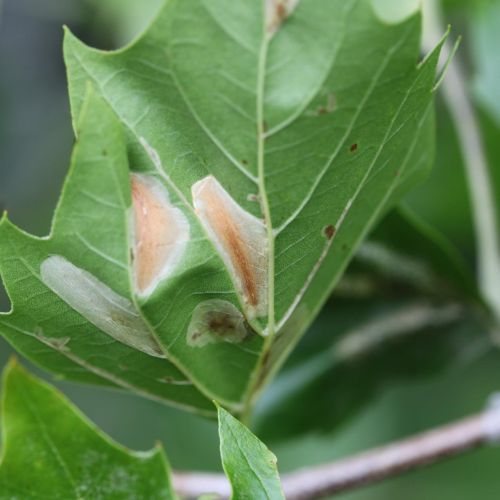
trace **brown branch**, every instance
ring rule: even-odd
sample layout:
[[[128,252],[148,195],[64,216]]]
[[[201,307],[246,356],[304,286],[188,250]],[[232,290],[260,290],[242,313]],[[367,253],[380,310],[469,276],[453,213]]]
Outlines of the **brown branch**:
[[[215,473],[193,472],[185,472],[175,471],[173,474],[173,484],[175,490],[181,498],[194,499],[208,493],[215,493],[223,499],[229,498],[231,493],[231,488],[229,483],[224,475]]]
[[[500,438],[500,407],[497,406],[484,412],[460,421],[384,446],[331,463],[312,467],[282,475],[282,483],[287,500],[302,500],[315,499],[354,489],[428,465],[482,446],[498,442]],[[186,498],[193,498],[208,492],[218,494],[222,498],[228,498],[230,494],[230,487],[223,475],[188,472],[175,472],[174,477],[174,487],[179,494]]]

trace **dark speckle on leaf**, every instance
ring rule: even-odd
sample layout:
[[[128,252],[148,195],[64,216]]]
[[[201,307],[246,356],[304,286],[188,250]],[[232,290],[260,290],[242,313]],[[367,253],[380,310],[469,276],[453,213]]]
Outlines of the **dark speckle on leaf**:
[[[350,150],[352,152],[356,152],[358,148],[358,144],[356,143],[355,143],[351,145]]]
[[[325,227],[324,232],[325,235],[328,240],[331,240],[335,234],[335,228],[333,225],[329,225]]]
[[[287,15],[287,11],[286,6],[282,3],[278,3],[276,6],[276,13],[278,18],[280,22],[284,20],[285,19]]]

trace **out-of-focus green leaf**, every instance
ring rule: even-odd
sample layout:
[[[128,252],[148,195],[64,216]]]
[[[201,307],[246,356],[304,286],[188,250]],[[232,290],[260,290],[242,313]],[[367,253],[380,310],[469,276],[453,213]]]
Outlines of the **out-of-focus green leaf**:
[[[174,365],[154,352],[156,343],[133,303],[129,272],[129,222],[130,200],[129,171],[122,129],[106,103],[91,92],[83,109],[78,127],[79,139],[73,154],[72,164],[56,214],[51,235],[47,238],[32,237],[16,227],[5,217],[0,221],[0,271],[14,308],[9,314],[0,314],[0,332],[15,348],[36,363],[57,374],[78,381],[119,387],[162,401],[167,401],[208,414],[212,413],[211,404]],[[62,262],[65,270],[55,283],[43,276],[50,262]],[[104,333],[117,331],[116,327],[128,332],[128,340]],[[76,277],[72,269],[82,269]]]
[[[128,42],[140,32],[144,30],[160,7],[164,0],[142,0],[138,2],[135,0],[86,0],[96,25],[94,27],[95,31],[105,30],[109,31],[111,25],[113,29],[113,36],[116,43],[120,45]]]
[[[282,373],[264,395],[257,410],[257,428],[264,439],[283,439],[310,432],[324,432],[336,429],[361,409],[388,384],[414,380],[476,359],[494,347],[489,334],[489,316],[477,296],[470,274],[453,249],[441,236],[405,211],[390,213],[361,248],[335,293],[306,337],[295,351]]]
[[[488,111],[482,111],[480,114],[482,135],[486,149],[490,167],[490,173],[495,195],[497,215],[498,220],[500,220],[500,168],[497,167],[500,165],[500,142],[498,139],[500,136],[500,125]]]
[[[84,417],[65,397],[54,388],[30,375],[14,361],[6,368],[3,378],[2,403],[2,434],[3,450],[0,468],[0,499],[5,500],[24,499],[79,500],[83,499],[108,500],[156,499],[163,500],[176,498],[169,479],[169,468],[163,452],[159,447],[150,452],[131,452],[113,442]]]
[[[397,296],[397,291],[405,291],[406,295],[413,293],[431,297],[468,301],[479,300],[479,293],[471,270],[454,245],[437,230],[425,222],[406,206],[402,206],[387,215],[371,234],[369,240],[361,246],[350,268],[350,273],[337,289],[337,293],[342,291],[357,274],[364,275],[365,280],[372,280],[371,291],[375,297],[385,293],[393,296]]]
[[[455,304],[402,301],[353,303],[338,300],[326,306],[303,344],[299,344],[297,351],[303,350],[301,360],[291,358],[290,363],[265,392],[257,408],[257,432],[264,440],[291,439],[303,434],[336,430],[372,401],[379,392],[391,384],[406,382],[410,383],[420,377],[432,375],[452,366],[473,361],[494,347],[481,324]],[[329,345],[324,339],[330,339]]]
[[[250,499],[255,500],[274,500],[284,499],[277,468],[277,459],[257,437],[241,423],[222,408],[218,406],[220,444],[222,462],[224,470],[231,483],[233,493],[232,500],[239,500]]]
[[[468,188],[460,147],[453,122],[445,105],[441,100],[437,98],[436,113],[437,144],[435,162],[433,170],[427,180],[413,189],[405,198],[405,202],[422,218],[436,228],[452,242],[468,260],[473,261],[475,235],[472,220]]]
[[[473,84],[474,93],[480,112],[479,116],[483,138],[487,151],[490,168],[490,173],[495,189],[497,204],[497,217],[500,218],[500,166],[500,143],[498,139],[500,135],[500,84],[500,53],[498,49],[500,45],[500,31],[498,27],[500,23],[500,2],[496,0],[485,0],[480,9],[475,9],[469,19],[470,34],[469,38],[473,64],[475,69]]]
[[[480,8],[475,8],[470,18],[470,45],[472,58],[476,73],[474,80],[474,92],[479,104],[496,122],[500,128],[500,53],[498,49],[500,45],[500,1],[484,1]]]
[[[390,23],[399,22],[418,11],[421,6],[421,2],[418,0],[407,0],[403,1],[397,0],[372,0],[373,5],[377,13],[381,18]]]

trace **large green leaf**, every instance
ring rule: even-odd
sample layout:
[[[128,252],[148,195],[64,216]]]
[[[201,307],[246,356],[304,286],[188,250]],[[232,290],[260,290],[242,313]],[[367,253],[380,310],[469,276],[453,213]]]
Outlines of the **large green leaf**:
[[[378,19],[369,0],[303,0],[299,2],[233,2],[229,0],[165,1],[153,25],[133,44],[115,53],[90,49],[67,32],[64,49],[76,133],[88,83],[108,103],[125,131],[129,165],[135,179],[133,245],[116,208],[99,202],[99,195],[86,208],[86,232],[81,239],[66,219],[59,222],[60,231],[70,236],[59,242],[55,258],[37,254],[22,242],[29,241],[4,220],[2,227],[3,275],[19,314],[30,316],[31,326],[6,331],[12,342],[23,342],[23,352],[39,359],[40,307],[35,310],[24,299],[23,281],[28,271],[18,263],[32,258],[31,269],[36,275],[42,265],[42,281],[68,305],[89,320],[89,309],[82,310],[80,292],[87,303],[97,287],[144,322],[144,328],[128,318],[124,329],[102,324],[102,309],[91,308],[91,322],[109,344],[109,335],[135,349],[135,356],[165,355],[204,395],[221,401],[233,411],[244,411],[320,310],[356,248],[378,217],[427,171],[433,154],[433,124],[432,101],[439,47],[419,64],[420,14],[392,26]],[[97,168],[87,181],[116,198],[120,194],[130,207],[130,186],[124,179],[120,189],[104,187]],[[93,355],[112,360],[116,354],[92,346],[81,334],[78,341],[85,345],[84,364]],[[58,352],[59,371],[71,377],[76,367],[68,361],[63,368]],[[140,203],[153,201],[160,207],[152,218]],[[104,135],[98,132],[91,157],[99,156]],[[185,403],[186,387],[177,386],[178,395],[167,398]],[[122,231],[106,231],[114,217],[119,217]],[[59,330],[68,331],[75,322],[67,321]],[[199,395],[190,387],[193,400]],[[191,406],[205,405],[197,399]]]
[[[255,500],[274,500],[284,499],[277,468],[277,459],[256,436],[251,433],[246,427],[222,408],[218,406],[220,446],[223,467],[233,489],[232,500],[238,500],[250,499]]]
[[[495,348],[495,343],[490,336],[493,326],[487,308],[481,303],[469,272],[453,248],[441,235],[424,224],[408,211],[396,211],[387,216],[360,249],[329,303],[325,307],[309,333],[289,360],[283,371],[269,387],[257,408],[258,433],[266,439],[286,439],[303,433],[333,431],[345,423],[389,385],[417,380],[473,361]]]
[[[14,361],[4,371],[2,398],[2,432],[3,450],[0,468],[0,496],[2,500],[28,499],[75,500],[84,498],[125,500],[142,498],[163,500],[176,498],[169,479],[169,467],[165,459],[163,450],[159,447],[150,452],[133,453],[113,442],[84,417],[59,391],[30,375]]]

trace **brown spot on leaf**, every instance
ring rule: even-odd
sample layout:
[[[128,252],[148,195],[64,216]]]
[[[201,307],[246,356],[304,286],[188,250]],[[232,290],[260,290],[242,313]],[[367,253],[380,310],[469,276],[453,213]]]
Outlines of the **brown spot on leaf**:
[[[194,311],[188,328],[187,337],[188,344],[193,347],[203,347],[207,344],[225,342],[238,343],[244,340],[247,336],[249,331],[242,314],[234,305],[229,302],[217,299],[205,301],[197,305]]]
[[[350,146],[350,151],[352,152],[356,152],[358,149],[358,145],[359,144],[355,143]]]
[[[334,226],[333,225],[329,225],[325,227],[324,232],[325,235],[328,240],[331,240],[334,236],[336,231]]]
[[[281,23],[282,21],[286,19],[287,15],[287,10],[285,5],[283,2],[279,2],[276,6],[276,14],[277,22]]]

